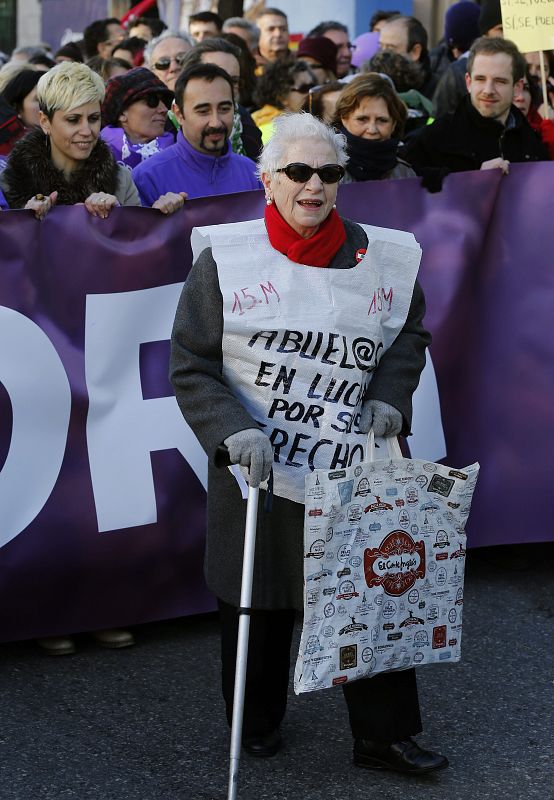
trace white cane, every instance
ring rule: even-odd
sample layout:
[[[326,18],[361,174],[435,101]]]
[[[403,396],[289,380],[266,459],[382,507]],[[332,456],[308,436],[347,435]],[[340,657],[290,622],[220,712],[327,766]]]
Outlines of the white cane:
[[[249,487],[247,504],[241,589],[236,663],[231,737],[228,800],[236,800],[242,736],[245,688],[249,640],[250,615],[256,535],[256,530],[259,488]]]

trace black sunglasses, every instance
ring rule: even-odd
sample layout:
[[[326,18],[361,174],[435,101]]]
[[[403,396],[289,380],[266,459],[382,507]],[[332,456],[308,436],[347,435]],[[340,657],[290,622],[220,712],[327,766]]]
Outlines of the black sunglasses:
[[[168,70],[171,65],[172,61],[175,61],[178,66],[182,66],[186,58],[187,52],[178,54],[172,58],[166,57],[162,57],[152,65],[155,70],[164,71]]]
[[[298,86],[292,86],[290,90],[303,94],[307,94],[318,84],[309,83],[305,83]]]
[[[315,168],[303,163],[295,162],[275,171],[279,173],[282,172],[291,180],[298,183],[305,183],[309,181],[315,172],[324,184],[329,184],[337,183],[343,178],[346,170],[341,166],[337,164],[326,164],[321,167]]]
[[[157,108],[160,102],[163,102],[163,98],[159,94],[155,93],[149,93],[143,98],[147,106],[152,109]]]

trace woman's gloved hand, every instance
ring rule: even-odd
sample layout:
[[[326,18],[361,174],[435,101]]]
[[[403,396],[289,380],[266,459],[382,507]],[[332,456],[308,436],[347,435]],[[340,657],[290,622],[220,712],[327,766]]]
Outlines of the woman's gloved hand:
[[[398,435],[402,431],[403,419],[401,413],[394,407],[383,401],[370,399],[365,401],[362,406],[359,424],[359,429],[364,433],[368,433],[372,426],[375,437],[389,437]]]
[[[253,487],[259,486],[261,482],[268,479],[273,462],[273,449],[269,438],[258,428],[249,428],[231,435],[223,441],[228,450],[231,463],[240,465],[242,473],[249,485]]]

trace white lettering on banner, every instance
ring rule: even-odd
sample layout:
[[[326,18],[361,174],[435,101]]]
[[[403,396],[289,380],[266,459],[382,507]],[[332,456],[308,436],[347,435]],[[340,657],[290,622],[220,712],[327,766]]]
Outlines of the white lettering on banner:
[[[0,476],[0,547],[12,540],[32,522],[44,506],[56,483],[64,456],[71,409],[71,392],[67,375],[58,354],[49,338],[35,323],[15,310],[0,306],[0,341],[10,344],[0,349],[0,380],[9,394],[12,407],[13,423],[10,448]]]
[[[87,422],[87,436],[92,482],[97,514],[99,531],[103,532],[157,522],[157,511],[150,455],[151,451],[178,448],[205,487],[207,482],[207,459],[198,441],[184,420],[174,397],[143,400],[141,386],[139,356],[141,343],[169,339],[182,283],[136,291],[87,296],[85,345],[86,355],[86,379],[89,398],[89,412]]]

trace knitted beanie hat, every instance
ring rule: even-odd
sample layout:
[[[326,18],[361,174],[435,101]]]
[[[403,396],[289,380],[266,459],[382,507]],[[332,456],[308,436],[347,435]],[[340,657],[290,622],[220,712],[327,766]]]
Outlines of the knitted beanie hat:
[[[326,36],[305,38],[299,43],[297,51],[297,58],[301,59],[305,56],[310,57],[317,61],[322,67],[336,73],[337,45]]]
[[[479,35],[479,30],[478,23],[480,12],[479,6],[469,0],[462,0],[449,8],[445,15],[445,38],[450,46],[455,46],[464,52],[470,48],[472,43]]]
[[[502,23],[502,15],[501,11],[500,0],[482,0],[481,5],[481,9],[479,17],[479,31],[480,35],[484,35],[491,29]]]
[[[102,124],[118,126],[121,113],[132,104],[151,95],[158,95],[169,110],[173,99],[173,92],[168,89],[166,85],[147,68],[136,68],[125,73],[111,78],[106,85],[106,92],[104,101],[102,105]]]
[[[44,73],[43,72],[30,69],[24,69],[12,78],[5,87],[2,93],[5,100],[13,107],[17,109],[22,105],[24,100],[33,90]]]

